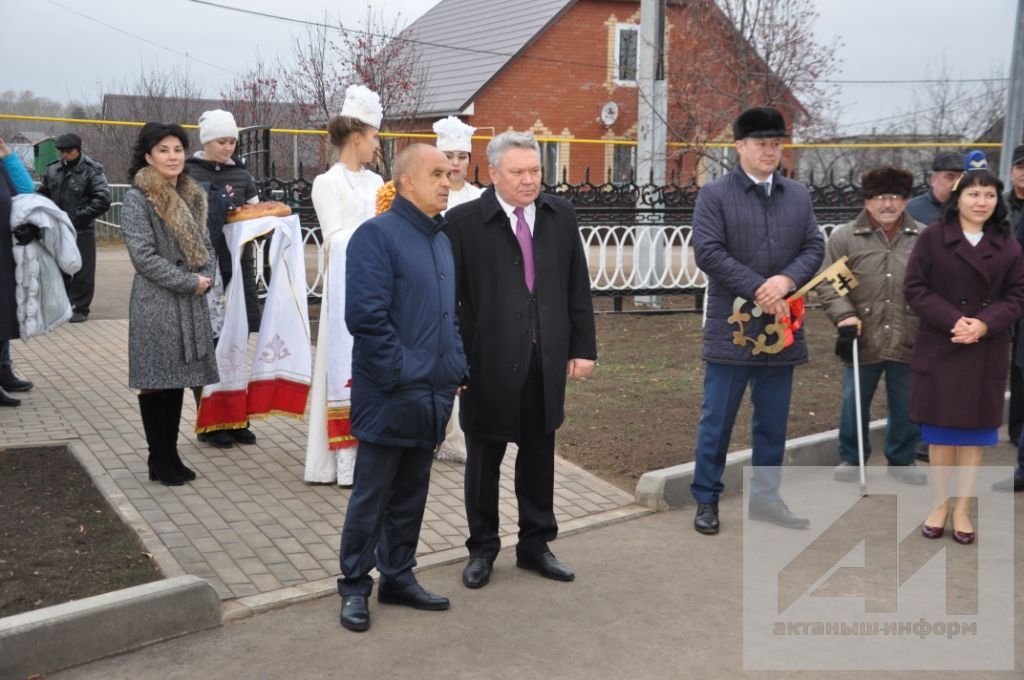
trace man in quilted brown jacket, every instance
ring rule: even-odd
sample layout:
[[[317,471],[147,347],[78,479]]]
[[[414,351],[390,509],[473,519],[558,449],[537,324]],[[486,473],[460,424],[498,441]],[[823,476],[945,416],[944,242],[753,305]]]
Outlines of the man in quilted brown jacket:
[[[836,229],[826,244],[825,268],[843,256],[848,258],[847,265],[860,284],[841,297],[828,281],[816,288],[827,316],[840,328],[857,328],[863,438],[865,460],[871,454],[868,430],[870,405],[881,378],[885,376],[888,418],[885,446],[889,474],[908,484],[925,484],[925,473],[916,467],[915,452],[919,439],[919,427],[909,419],[910,360],[918,318],[905,304],[903,292],[904,276],[909,256],[922,226],[905,210],[913,185],[913,174],[901,168],[883,166],[867,171],[862,178],[864,208],[854,220]],[[843,398],[838,441],[841,461],[833,476],[839,481],[852,482],[859,479],[856,423],[852,360],[853,335],[844,335],[841,330],[836,352],[844,362]]]

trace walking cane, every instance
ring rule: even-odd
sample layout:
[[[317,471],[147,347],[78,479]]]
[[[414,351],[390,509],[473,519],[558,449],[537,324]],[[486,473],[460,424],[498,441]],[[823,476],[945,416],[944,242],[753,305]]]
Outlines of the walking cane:
[[[866,487],[866,477],[863,434],[861,400],[861,389],[859,371],[859,357],[858,336],[853,337],[853,349],[852,354],[855,408],[857,434],[858,456],[861,497],[867,496]]]

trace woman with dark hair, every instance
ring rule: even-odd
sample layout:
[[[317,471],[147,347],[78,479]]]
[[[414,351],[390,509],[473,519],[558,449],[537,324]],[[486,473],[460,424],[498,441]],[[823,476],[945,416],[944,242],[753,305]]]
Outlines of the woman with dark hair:
[[[352,486],[356,454],[356,442],[350,431],[350,396],[352,340],[344,321],[346,251],[349,239],[362,222],[374,216],[376,195],[383,183],[381,176],[364,167],[372,162],[378,150],[378,133],[383,113],[378,95],[365,87],[354,85],[347,88],[341,114],[329,120],[328,129],[332,148],[337,151],[337,160],[327,171],[314,179],[312,190],[312,200],[320,227],[324,260],[324,275],[311,395],[310,422],[304,478],[308,482]]]
[[[219,382],[208,308],[204,296],[211,286],[216,261],[206,226],[207,203],[205,190],[184,172],[188,136],[178,124],[147,123],[142,129],[134,147],[128,176],[134,183],[125,195],[122,211],[122,232],[127,249],[136,272],[131,292],[129,315],[129,387],[140,390],[138,400],[149,451],[149,478],[174,487],[196,478],[179,456],[177,442],[184,389]]]
[[[1003,183],[988,169],[983,154],[977,151],[967,155],[967,169],[954,186],[937,223],[921,232],[909,258],[905,279],[905,302],[920,316],[911,363],[911,419],[921,423],[921,440],[929,445],[935,506],[921,527],[927,538],[941,538],[951,513],[954,540],[967,545],[976,537],[970,514],[977,467],[981,464],[983,447],[997,444],[1007,378],[1011,327],[1024,312],[1024,261],[1021,247],[1009,231],[1002,195]],[[955,501],[951,509],[949,498],[950,467],[958,467]]]

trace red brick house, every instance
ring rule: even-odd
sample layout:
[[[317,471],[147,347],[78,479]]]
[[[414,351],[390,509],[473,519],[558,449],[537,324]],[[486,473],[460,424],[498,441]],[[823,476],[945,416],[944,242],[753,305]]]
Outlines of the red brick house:
[[[541,143],[546,182],[566,176],[570,182],[582,181],[585,168],[589,168],[592,181],[599,182],[610,176],[617,181],[627,181],[634,166],[635,146],[583,143],[569,140],[636,140],[638,94],[636,84],[640,0],[443,0],[407,28],[402,37],[410,40],[425,71],[424,100],[418,116],[427,132],[434,119],[456,114],[485,136],[510,129],[533,131],[534,135],[558,140]],[[666,40],[667,63],[694,58],[702,49],[707,71],[726,58],[761,63],[753,51],[740,45],[733,56],[706,53],[736,31],[711,0],[668,0]],[[705,139],[732,140],[728,122],[739,110],[729,90],[740,90],[737,83],[722,82],[722,95],[701,95],[701,108],[719,113],[711,124],[683,107],[689,77],[667,66],[669,117],[675,127],[675,142],[698,133]],[[473,164],[480,166],[481,180],[487,181],[484,140],[475,141]],[[693,170],[693,160],[674,152],[668,162],[668,170]],[[786,89],[784,112],[801,110],[799,104]]]

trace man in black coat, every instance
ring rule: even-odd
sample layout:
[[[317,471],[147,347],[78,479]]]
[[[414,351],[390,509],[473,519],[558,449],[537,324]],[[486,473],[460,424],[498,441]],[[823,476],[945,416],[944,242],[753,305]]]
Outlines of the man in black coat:
[[[518,566],[556,580],[571,581],[575,574],[552,555],[547,544],[558,535],[553,506],[554,452],[555,432],[563,421],[566,379],[585,379],[593,370],[596,359],[596,340],[588,269],[573,207],[561,198],[541,193],[540,147],[530,134],[507,132],[492,139],[487,149],[492,185],[479,198],[451,209],[446,214],[456,268],[460,327],[470,370],[469,386],[461,399],[461,424],[467,439],[465,498],[470,535],[466,543],[471,558],[462,575],[465,586],[479,589],[489,581],[494,560],[500,548],[498,498],[500,467],[508,442],[518,443],[515,483],[519,512]]]
[[[73,312],[70,322],[74,323],[85,322],[88,316],[95,288],[96,259],[95,220],[106,212],[111,204],[111,195],[102,165],[81,152],[82,140],[77,134],[67,133],[57,138],[56,142],[61,158],[47,166],[38,192],[52,200],[62,210],[67,213],[75,228],[77,236],[76,240],[82,261],[81,269],[72,276],[65,275],[65,283]]]

